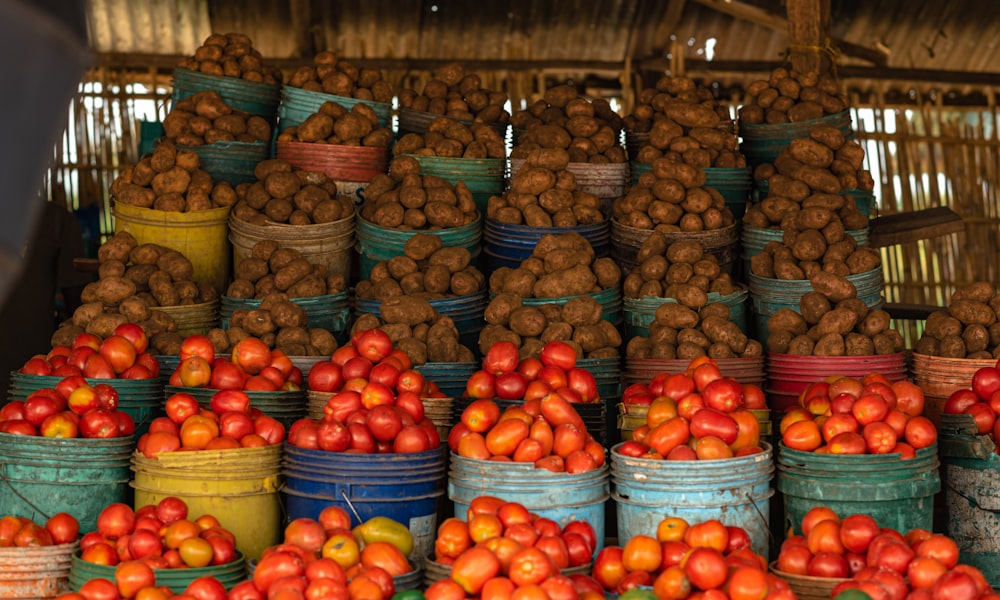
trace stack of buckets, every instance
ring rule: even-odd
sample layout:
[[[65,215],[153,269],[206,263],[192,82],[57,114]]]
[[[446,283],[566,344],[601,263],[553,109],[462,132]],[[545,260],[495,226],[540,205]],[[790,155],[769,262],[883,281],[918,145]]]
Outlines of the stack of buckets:
[[[566,169],[574,175],[576,182],[576,190],[592,194],[601,200],[602,210],[606,215],[610,215],[613,201],[625,194],[626,185],[628,181],[628,163],[602,163],[570,162]],[[510,159],[510,176],[512,179],[524,163],[524,159]]]
[[[504,189],[505,158],[484,158],[480,159],[443,157],[419,155],[411,155],[420,165],[421,174],[437,176],[453,184],[463,181],[471,193],[480,214],[486,214],[488,200],[492,195],[501,195]]]
[[[68,590],[68,580],[71,569],[72,556],[78,547],[78,542],[57,545],[34,547],[10,547],[0,548],[0,598],[11,599],[25,599],[54,598]]]
[[[906,353],[900,352],[895,354],[863,356],[802,356],[786,354],[769,353],[767,359],[767,383],[766,392],[770,408],[779,411],[787,411],[797,406],[799,395],[811,384],[832,376],[844,376],[856,379],[860,379],[871,373],[880,373],[890,382],[905,380],[907,375]]]
[[[482,225],[482,217],[481,212],[475,221],[459,227],[441,229],[415,230],[392,229],[380,226],[359,217],[357,223],[357,249],[359,256],[360,279],[364,280],[369,278],[372,269],[378,263],[405,254],[404,249],[406,242],[416,234],[421,233],[441,237],[442,247],[463,247],[469,250],[474,260],[481,253]]]
[[[289,299],[303,309],[308,319],[307,328],[322,328],[330,331],[341,344],[347,341],[351,318],[348,293],[344,291],[336,294],[330,294],[312,297],[298,298]],[[249,298],[239,298],[223,296],[221,300],[220,325],[223,329],[228,329],[233,312],[239,309],[254,309],[260,306],[262,300]]]

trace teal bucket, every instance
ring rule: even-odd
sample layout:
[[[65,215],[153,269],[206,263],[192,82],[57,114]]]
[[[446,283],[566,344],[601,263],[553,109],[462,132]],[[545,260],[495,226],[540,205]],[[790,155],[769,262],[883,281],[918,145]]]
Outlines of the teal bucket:
[[[198,154],[202,169],[210,174],[215,182],[224,181],[234,186],[242,183],[251,183],[257,180],[254,171],[257,164],[270,157],[270,144],[262,141],[252,142],[237,142],[218,142],[196,146],[180,146],[179,148],[191,150]]]
[[[481,212],[475,221],[456,228],[419,230],[409,229],[392,229],[379,226],[360,217],[356,220],[356,247],[359,257],[360,280],[369,279],[371,271],[377,263],[405,254],[404,247],[409,239],[419,233],[441,237],[442,247],[463,247],[469,250],[474,259],[481,253],[482,225]]]
[[[652,297],[630,298],[625,297],[624,302],[625,336],[627,340],[636,336],[649,337],[649,327],[653,322],[657,308],[666,302],[678,302],[675,298]],[[707,294],[709,303],[722,303],[730,308],[730,321],[734,322],[745,334],[747,330],[747,320],[746,316],[749,293],[745,288],[733,293],[724,295],[714,292]]]
[[[354,516],[353,507],[362,521],[378,516],[386,516],[406,525],[414,538],[414,549],[410,555],[411,560],[420,565],[424,557],[432,555],[435,535],[439,499],[443,496],[447,467],[447,456],[444,447],[417,453],[364,454],[304,449],[285,444],[283,473],[286,479],[284,490],[287,521],[302,517],[316,519],[325,507],[336,504]],[[359,525],[355,516],[351,525]]]
[[[622,362],[620,356],[604,358],[586,358],[577,360],[576,366],[586,370],[594,376],[596,382],[605,422],[601,425],[603,435],[598,439],[607,449],[620,441],[620,432],[617,426],[617,406],[620,402],[622,391]]]
[[[287,428],[298,419],[307,416],[307,399],[305,391],[245,391],[250,399],[251,407],[258,408],[262,413],[279,421]],[[209,408],[211,399],[220,390],[211,388],[199,388],[165,385],[163,393],[164,400],[176,393],[187,393],[194,397],[203,408]]]
[[[598,543],[594,555],[602,548],[605,537],[605,505],[609,497],[609,474],[607,465],[591,471],[575,474],[538,469],[531,463],[523,463],[468,459],[452,453],[448,481],[448,497],[454,502],[454,514],[460,518],[466,514],[472,501],[479,496],[495,496],[507,501],[520,503],[530,511],[564,526],[571,521],[586,521],[594,527]]]
[[[176,104],[180,100],[191,96],[200,91],[217,91],[223,101],[232,108],[263,117],[273,125],[280,101],[280,85],[276,83],[255,82],[235,77],[212,75],[181,68],[174,68],[172,87],[173,87],[172,104]]]
[[[899,453],[880,454],[844,455],[820,454],[789,449],[780,442],[777,458],[777,490],[783,494],[785,511],[785,526],[797,526],[808,511],[816,506],[826,506],[843,516],[859,513],[871,515],[881,526],[905,532],[915,528],[933,529],[933,500],[941,485],[936,445],[918,450],[914,459],[902,460]]]
[[[621,325],[623,321],[623,302],[621,292],[619,287],[615,287],[597,292],[593,292],[585,295],[595,299],[602,306],[602,318],[617,326]],[[522,306],[539,306],[547,304],[553,304],[564,305],[570,300],[580,296],[564,296],[566,297],[546,298],[522,298]]]
[[[446,115],[434,113],[426,111],[420,111],[405,107],[399,107],[398,112],[398,136],[402,136],[406,133],[414,133],[423,135],[427,130],[431,122],[438,118]],[[485,123],[497,132],[502,139],[507,140],[508,123],[501,123],[493,122],[491,123]],[[464,119],[452,119],[467,125],[471,125],[475,121]]]
[[[771,445],[761,442],[764,452],[744,457],[716,460],[672,461],[624,456],[614,447],[611,452],[611,480],[614,485],[613,497],[617,505],[618,539],[629,539],[637,535],[655,536],[658,524],[665,517],[678,516],[693,524],[716,518],[727,525],[739,526],[748,532],[754,551],[765,556],[769,553],[769,519],[770,499],[774,492],[770,485],[774,474]]]
[[[774,241],[782,243],[783,239],[783,229],[763,228],[743,224],[741,230],[741,241],[743,249],[743,263],[744,273],[749,274],[751,267],[750,261],[752,257],[760,253],[769,242]],[[858,246],[869,246],[869,228],[850,230],[844,232],[853,238]]]
[[[140,156],[153,152],[157,140],[165,135],[164,127],[162,121],[146,121],[144,120],[139,123],[140,140],[138,148],[138,152]]]
[[[420,174],[440,177],[453,184],[463,181],[473,195],[479,214],[486,214],[489,197],[502,194],[505,187],[505,160],[501,158],[487,158],[481,159],[444,157],[420,155],[409,155],[420,163]]]
[[[726,206],[731,210],[736,220],[742,219],[751,196],[753,185],[752,170],[747,167],[739,168],[709,167],[701,169],[705,172],[706,180],[704,186],[716,189],[724,197]],[[630,165],[631,179],[631,186],[637,185],[642,174],[651,170],[651,164],[632,161]]]
[[[65,512],[72,514],[79,522],[81,532],[96,530],[97,515],[109,504],[126,501],[130,476],[129,461],[135,446],[135,436],[108,439],[88,438],[51,438],[0,433],[0,514],[27,517],[41,524],[56,513]]]
[[[735,222],[731,225],[719,229],[695,232],[664,233],[668,245],[678,241],[696,241],[703,247],[705,253],[715,256],[722,270],[732,275],[739,252],[739,222]],[[643,243],[653,233],[653,229],[643,229],[627,226],[613,219],[611,226],[611,255],[621,267],[623,274],[627,275],[636,265],[636,256]]]
[[[838,128],[848,140],[854,137],[849,109],[817,119],[791,123],[771,124],[760,124],[740,123],[738,128],[741,139],[739,147],[751,168],[763,163],[773,163],[782,150],[788,147],[793,139],[808,137],[811,128],[820,125]]]
[[[438,385],[441,392],[451,398],[462,396],[466,390],[468,379],[481,368],[481,363],[477,362],[428,362],[413,368],[424,375],[425,379]]]
[[[194,568],[180,568],[154,569],[155,585],[169,587],[174,594],[182,594],[191,582],[202,577],[214,577],[228,590],[247,578],[247,563],[243,554],[237,551],[236,559],[226,564]],[[103,578],[114,582],[116,566],[96,564],[81,559],[82,551],[76,551],[72,556],[68,582],[69,589],[78,592],[87,581],[97,578]]]
[[[518,268],[525,259],[531,257],[539,241],[547,235],[563,235],[569,233],[576,233],[588,240],[597,258],[609,256],[611,252],[611,222],[606,220],[593,224],[565,227],[538,227],[503,223],[487,218],[484,227],[483,237],[488,266],[491,271],[503,267]]]
[[[351,320],[350,304],[348,294],[345,290],[339,293],[311,297],[293,298],[289,300],[302,308],[308,318],[307,328],[322,328],[337,334],[346,335],[350,327]],[[257,309],[261,303],[261,299],[243,298],[238,298],[223,296],[221,300],[220,312],[221,324],[222,329],[228,329],[233,312],[239,309]]]
[[[874,192],[855,188],[848,188],[840,191],[839,195],[846,195],[851,197],[859,211],[867,217],[871,217],[872,212],[874,212],[876,203]],[[769,181],[765,179],[756,183],[751,193],[753,204],[768,197],[769,191]]]
[[[278,123],[278,129],[280,133],[290,126],[301,124],[310,116],[318,112],[325,102],[334,102],[348,110],[357,104],[364,104],[373,109],[381,127],[389,127],[391,104],[365,100],[308,90],[288,85],[283,85],[280,91],[281,102],[277,109]]]
[[[452,319],[459,332],[459,343],[477,351],[479,347],[479,335],[485,324],[484,317],[484,311],[489,301],[486,289],[474,294],[429,300],[429,304],[439,313]],[[381,301],[371,299],[355,298],[355,311],[358,316],[367,313],[380,315]]]

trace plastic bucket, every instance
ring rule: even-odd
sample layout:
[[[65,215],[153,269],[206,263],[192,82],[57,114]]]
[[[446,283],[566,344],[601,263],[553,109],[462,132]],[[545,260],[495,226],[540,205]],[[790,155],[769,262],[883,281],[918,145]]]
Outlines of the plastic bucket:
[[[308,90],[288,85],[283,85],[280,90],[281,104],[277,107],[278,125],[279,131],[284,131],[287,127],[300,124],[313,114],[317,113],[325,102],[334,102],[349,110],[356,104],[365,104],[373,109],[377,117],[379,125],[388,128],[391,109],[390,104]]]
[[[192,263],[194,280],[211,285],[220,292],[224,290],[230,275],[228,228],[229,206],[185,213],[168,212],[116,203],[112,210],[115,223],[115,232],[125,231],[131,234],[139,244],[154,243],[180,252]]]
[[[924,393],[925,401],[924,414],[938,425],[941,421],[940,417],[943,406],[948,397],[956,390],[970,388],[972,377],[979,368],[996,366],[996,359],[978,359],[948,358],[921,354],[914,352],[911,356],[912,381],[919,386]]]
[[[54,598],[68,590],[68,580],[71,564],[71,557],[78,547],[77,542],[52,546],[30,547],[10,547],[0,548],[0,598],[11,599],[25,599]]]
[[[123,501],[127,493],[129,477],[128,462],[135,444],[135,436],[108,439],[90,438],[51,438],[0,433],[0,514],[27,517],[41,524],[58,512],[69,512],[79,521],[81,532],[95,530],[97,515],[109,504]]]
[[[441,237],[442,247],[463,247],[469,250],[473,258],[477,257],[480,253],[482,219],[481,212],[475,221],[459,227],[442,229],[414,230],[392,229],[379,226],[362,218],[357,219],[357,248],[359,255],[360,276],[362,280],[369,278],[372,269],[379,262],[403,255],[406,242],[416,234],[421,233]]]
[[[477,362],[429,362],[413,368],[423,374],[426,380],[437,384],[441,392],[450,397],[462,396],[466,389],[467,382],[471,375],[481,368],[481,364]],[[474,347],[478,348],[478,344]]]
[[[454,184],[463,181],[472,194],[479,212],[485,215],[489,198],[494,195],[501,195],[504,189],[505,160],[501,158],[491,158],[481,159],[445,157],[418,155],[409,155],[419,163],[421,174],[438,176]]]
[[[281,86],[276,83],[255,82],[235,77],[212,75],[182,68],[175,68],[173,72],[172,92],[172,105],[180,100],[191,96],[200,91],[217,91],[223,101],[232,108],[266,118],[273,126],[280,101]]]
[[[674,298],[644,297],[639,299],[625,297],[624,302],[625,334],[627,339],[637,336],[649,337],[649,326],[654,321],[655,313],[658,307],[665,303],[678,301]],[[749,293],[745,288],[736,292],[724,295],[714,292],[708,294],[708,303],[720,302],[730,308],[730,321],[735,323],[742,331],[747,332],[746,306]]]
[[[453,405],[454,399],[450,397],[444,398],[422,398],[422,402],[424,409],[424,415],[432,421],[438,434],[440,439],[446,440],[449,434],[454,421],[453,416]]]
[[[143,120],[139,122],[139,129],[140,139],[138,149],[140,157],[145,154],[153,152],[156,141],[165,135],[165,130],[161,121],[147,121]]]
[[[789,146],[793,139],[808,137],[811,129],[819,125],[830,126],[839,129],[849,140],[854,138],[850,113],[847,109],[821,118],[791,123],[771,124],[760,124],[740,123],[738,129],[741,140],[739,147],[751,168],[763,163],[772,163],[782,150]]]
[[[403,107],[398,108],[398,126],[399,136],[408,133],[424,134],[433,120],[447,115],[445,115]],[[506,140],[508,125],[507,123],[497,123],[484,123],[496,131],[502,139]],[[465,119],[452,119],[467,125],[471,125],[473,121]]]
[[[429,300],[430,306],[443,316],[451,317],[459,333],[459,343],[475,350],[479,348],[479,335],[485,324],[483,315],[489,300],[487,291],[485,289],[475,294]],[[381,301],[369,299],[355,298],[355,310],[357,315],[368,313],[380,315]]]
[[[247,566],[245,557],[237,551],[237,558],[230,563],[196,568],[180,568],[154,569],[155,585],[168,587],[176,594],[181,594],[193,580],[203,577],[214,577],[228,590],[247,578]],[[88,581],[95,578],[103,578],[113,581],[117,566],[102,565],[85,561],[80,558],[81,552],[72,553],[71,566],[68,577],[69,590],[77,591]]]
[[[162,312],[171,316],[177,325],[177,332],[181,337],[185,338],[191,335],[200,334],[205,335],[210,330],[219,326],[219,301],[215,300],[211,302],[187,305],[151,307],[151,310]]]
[[[286,444],[284,462],[286,514],[288,520],[304,517],[316,519],[323,508],[332,505],[340,506],[353,515],[351,505],[363,521],[377,515],[388,517],[407,525],[414,539],[414,548],[410,558],[418,563],[433,552],[439,498],[444,494],[447,457],[444,447],[422,452],[398,454],[356,454],[303,449]]]
[[[668,246],[676,241],[695,241],[701,244],[706,254],[713,254],[718,261],[722,270],[732,275],[735,262],[739,252],[739,241],[738,222],[721,229],[697,232],[664,233]],[[611,231],[612,256],[620,265],[624,274],[628,274],[636,264],[636,256],[644,241],[653,233],[653,229],[642,229],[626,226],[616,220],[612,220]]]
[[[628,181],[628,163],[602,163],[570,162],[565,169],[574,175],[577,190],[592,194],[602,200],[602,210],[607,215],[611,215],[612,201],[625,195],[626,185]],[[510,159],[510,176],[512,179],[524,163],[524,159]]]
[[[557,473],[542,469],[536,469],[533,464],[469,459],[452,454],[448,480],[448,496],[454,503],[454,515],[465,515],[471,502],[477,497],[487,495],[522,504],[531,512],[556,521],[562,526],[574,520],[586,521],[594,527],[598,541],[594,555],[602,548],[605,537],[605,504],[609,497],[609,472],[607,466],[580,474]]]
[[[933,497],[941,488],[936,445],[918,450],[914,459],[902,460],[899,453],[851,455],[834,455],[792,450],[780,443],[776,461],[778,470],[777,489],[784,495],[785,527],[800,524],[804,515],[815,506],[828,506],[841,515],[860,513],[871,515],[882,526],[905,532],[915,528],[933,529]]]
[[[595,299],[602,306],[602,318],[617,326],[621,324],[623,320],[623,303],[620,288],[616,287],[597,292],[593,292],[585,295]],[[547,304],[553,304],[564,305],[570,300],[580,296],[564,296],[566,297],[546,298],[522,298],[522,306],[539,306]]]
[[[570,227],[536,227],[503,223],[492,219],[486,219],[483,236],[488,265],[491,271],[501,267],[518,268],[522,261],[530,257],[541,238],[547,235],[562,235],[568,233],[577,233],[586,239],[591,244],[596,257],[606,257],[612,252],[610,244],[611,238],[610,221],[606,220],[593,224]]]
[[[767,354],[768,366],[767,370],[768,380],[765,390],[770,408],[776,411],[785,412],[797,406],[799,394],[808,386],[831,376],[843,376],[859,379],[873,372],[881,373],[891,382],[906,380],[908,372],[905,352],[885,355],[853,356],[806,356],[772,353]]]
[[[389,160],[389,148],[351,146],[332,144],[278,141],[275,145],[275,158],[286,160],[294,166],[305,170],[322,172],[337,183],[338,193],[342,195],[353,195],[358,203],[364,200],[364,188],[376,175],[387,172]]]
[[[751,199],[751,193],[754,187],[753,183],[752,170],[747,167],[739,168],[710,167],[702,169],[707,177],[704,186],[716,189],[723,196],[726,205],[731,211],[737,221],[741,220]],[[634,161],[630,163],[631,185],[637,185],[642,174],[652,170],[651,164]]]
[[[155,459],[149,459],[137,452],[132,457],[132,469],[134,473],[135,507],[156,503],[168,496],[175,496],[187,502],[191,515],[211,514],[218,518],[222,526],[235,534],[237,549],[249,558],[259,558],[264,549],[279,542],[283,531],[280,521],[281,510],[278,493],[282,447],[278,445],[224,450],[162,453]]]
[[[684,373],[691,361],[685,359],[654,359],[626,358],[623,376],[623,382],[626,386],[636,383],[649,383],[654,376],[663,373]],[[743,384],[750,384],[763,386],[765,379],[765,357],[727,358],[714,359],[724,377],[731,377]]]
[[[623,441],[631,440],[636,429],[647,424],[649,405],[632,405],[620,403],[617,406],[617,424],[620,430]],[[772,434],[772,430],[769,409],[751,410],[757,419],[760,426],[760,438],[765,439]]]
[[[202,169],[210,174],[215,182],[224,181],[234,186],[242,183],[251,183],[257,180],[254,171],[257,163],[270,157],[270,143],[263,141],[247,142],[227,141],[195,146],[178,146],[179,149],[186,149],[194,151],[199,156]]]
[[[302,391],[244,391],[249,396],[251,407],[257,408],[265,414],[274,418],[282,423],[286,428],[300,418],[306,416],[306,393]],[[167,398],[176,393],[187,393],[194,397],[204,409],[209,407],[211,399],[219,390],[211,388],[197,388],[166,385],[163,391],[163,397]]]
[[[269,223],[265,225],[256,225],[234,217],[229,219],[229,239],[232,243],[234,265],[251,256],[252,247],[258,242],[264,240],[274,240],[281,247],[296,249],[312,263],[325,265],[328,275],[342,274],[349,282],[352,252],[355,232],[355,214],[342,219],[330,223],[307,225],[292,225],[277,223]]]
[[[665,516],[680,516],[691,524],[717,518],[727,525],[740,526],[747,531],[755,551],[767,557],[769,545],[769,514],[770,498],[774,492],[770,486],[774,471],[771,446],[762,441],[763,452],[745,457],[717,460],[673,461],[626,457],[613,448],[611,452],[611,479],[614,486],[613,497],[617,504],[618,539],[629,539],[636,535],[654,535],[658,524]]]
[[[961,563],[973,566],[981,570],[995,588],[1000,582],[1000,542],[995,534],[1000,526],[1000,495],[997,491],[1000,487],[1000,457],[991,451],[985,458],[958,457],[945,456],[946,501],[948,514],[947,533],[959,546]],[[945,455],[945,447],[942,442],[941,452]]]
[[[321,328],[336,333],[347,332],[350,326],[351,319],[348,292],[345,291],[335,294],[289,299],[303,309],[308,318],[307,328]],[[228,329],[233,312],[239,309],[257,309],[261,303],[261,299],[243,298],[238,298],[223,296],[221,300],[220,319],[220,324],[223,329]]]

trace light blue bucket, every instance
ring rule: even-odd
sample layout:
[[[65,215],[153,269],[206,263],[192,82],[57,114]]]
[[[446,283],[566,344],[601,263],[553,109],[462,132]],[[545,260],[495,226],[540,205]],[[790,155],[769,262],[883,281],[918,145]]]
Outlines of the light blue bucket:
[[[237,142],[218,142],[196,146],[179,146],[182,148],[194,151],[199,157],[202,169],[210,174],[215,182],[225,181],[235,186],[241,183],[251,183],[257,180],[254,173],[257,163],[270,157],[270,144],[266,142]]]
[[[408,240],[419,233],[441,237],[442,247],[463,247],[469,250],[474,259],[481,253],[482,225],[481,212],[476,220],[468,224],[453,228],[416,230],[412,229],[394,229],[382,227],[359,217],[356,222],[356,248],[359,254],[360,280],[369,279],[372,268],[380,262],[405,254],[404,247]]]
[[[379,125],[388,128],[391,109],[390,104],[307,90],[289,85],[283,85],[280,91],[281,104],[277,107],[278,125],[278,132],[284,131],[287,127],[300,124],[313,114],[317,113],[325,102],[335,102],[349,111],[355,104],[365,104],[373,109],[377,117]]]
[[[351,321],[351,314],[348,293],[345,291],[340,293],[301,298],[290,298],[290,301],[301,307],[308,317],[307,328],[322,328],[336,334],[349,331]],[[257,309],[263,300],[251,298],[239,298],[223,296],[221,300],[220,311],[221,328],[228,329],[233,312],[239,309]]]
[[[453,184],[464,182],[474,198],[478,211],[485,215],[490,196],[502,194],[505,187],[505,158],[486,158],[482,159],[417,155],[409,155],[420,164],[420,174],[440,177]]]
[[[637,336],[649,337],[649,326],[653,322],[657,308],[666,302],[677,302],[676,298],[646,297],[637,299],[625,297],[624,302],[625,330],[627,339]],[[718,302],[724,304],[730,308],[730,321],[736,323],[742,331],[746,332],[746,308],[749,291],[743,288],[736,292],[724,295],[714,292],[708,294],[708,303]]]

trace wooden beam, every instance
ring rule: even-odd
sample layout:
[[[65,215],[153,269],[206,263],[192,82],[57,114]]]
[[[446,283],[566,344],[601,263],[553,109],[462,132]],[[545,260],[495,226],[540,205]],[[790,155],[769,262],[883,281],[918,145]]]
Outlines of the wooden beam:
[[[898,213],[878,217],[870,221],[869,242],[871,247],[878,248],[917,241],[964,231],[964,222],[961,217],[946,205],[912,212]]]
[[[829,43],[829,25],[830,19],[829,0],[787,0],[789,60],[793,69],[801,73],[830,74],[835,58],[823,51]]]

